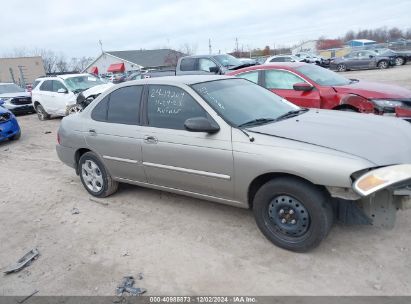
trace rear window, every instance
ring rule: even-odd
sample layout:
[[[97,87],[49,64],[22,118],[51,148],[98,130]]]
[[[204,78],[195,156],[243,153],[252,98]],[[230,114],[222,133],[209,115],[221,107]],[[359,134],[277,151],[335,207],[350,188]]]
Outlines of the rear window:
[[[183,71],[194,71],[195,69],[195,65],[196,59],[194,58],[184,58],[186,59],[182,59],[180,63],[180,70]]]
[[[118,89],[110,94],[110,97],[108,110],[107,121],[113,123],[128,124],[133,125],[137,125],[139,121],[139,113],[142,91],[143,93],[143,86],[135,86],[123,87]]]
[[[46,80],[41,84],[40,89],[42,91],[52,91],[52,80]]]

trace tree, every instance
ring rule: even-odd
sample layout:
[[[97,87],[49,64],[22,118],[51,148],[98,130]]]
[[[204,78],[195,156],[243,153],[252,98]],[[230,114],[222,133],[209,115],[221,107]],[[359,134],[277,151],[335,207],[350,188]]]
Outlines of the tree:
[[[269,46],[265,46],[265,48],[263,50],[262,55],[265,56],[269,56],[270,54],[270,47]]]
[[[191,44],[191,45],[188,43],[184,43],[181,47],[180,45],[179,52],[180,52],[186,55],[193,55],[197,53],[198,45],[196,44]]]

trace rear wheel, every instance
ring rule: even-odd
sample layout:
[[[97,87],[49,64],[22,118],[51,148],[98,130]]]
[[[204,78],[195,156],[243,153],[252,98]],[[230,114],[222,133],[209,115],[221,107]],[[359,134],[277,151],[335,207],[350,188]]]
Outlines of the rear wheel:
[[[400,57],[397,57],[395,60],[395,64],[398,66],[400,66],[404,64],[405,62],[404,58]]]
[[[379,62],[377,66],[379,69],[387,69],[389,67],[389,63],[385,60],[383,60]]]
[[[78,165],[78,171],[80,174],[81,181],[86,190],[92,195],[98,197],[106,197],[112,194],[117,191],[118,187],[118,182],[113,180],[109,173],[107,171],[103,164],[93,152],[87,152],[81,156]]]
[[[50,119],[50,116],[45,110],[41,104],[38,104],[35,109],[36,109],[36,110],[39,120],[43,121],[46,120]]]
[[[339,72],[343,72],[347,70],[347,68],[345,64],[338,64],[337,67],[337,71]]]
[[[314,185],[296,178],[289,177],[272,180],[263,185],[257,192],[254,199],[254,206],[253,208],[255,219],[259,228],[266,237],[274,244],[285,249],[297,252],[305,252],[317,246],[327,235],[333,223],[334,218],[334,214],[330,200],[328,196]]]

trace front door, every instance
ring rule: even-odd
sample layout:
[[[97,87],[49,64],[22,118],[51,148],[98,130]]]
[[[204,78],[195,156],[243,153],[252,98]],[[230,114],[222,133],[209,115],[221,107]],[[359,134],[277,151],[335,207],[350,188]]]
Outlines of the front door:
[[[313,90],[307,92],[299,91],[294,90],[293,85],[297,83],[307,82],[299,76],[288,71],[271,69],[272,70],[265,70],[263,78],[263,86],[268,89],[280,96],[297,105],[301,107],[314,108],[320,108],[321,104],[320,95],[317,89],[314,86]]]
[[[86,141],[92,151],[96,152],[105,165],[108,170],[113,177],[133,181],[146,182],[146,178],[142,164],[142,128],[139,124],[139,115],[143,85],[138,86],[133,86],[121,87],[105,97],[94,107],[91,113],[91,120],[86,120],[85,133]]]
[[[213,120],[200,104],[186,91],[179,87],[166,85],[149,85],[147,99],[146,126],[144,130],[143,153],[143,163],[149,183],[169,188],[175,189],[228,199],[233,199],[233,159],[231,139],[231,129],[228,125],[220,126],[220,131],[214,134],[210,134],[203,132],[188,132],[183,125],[187,118],[200,117],[206,117]]]

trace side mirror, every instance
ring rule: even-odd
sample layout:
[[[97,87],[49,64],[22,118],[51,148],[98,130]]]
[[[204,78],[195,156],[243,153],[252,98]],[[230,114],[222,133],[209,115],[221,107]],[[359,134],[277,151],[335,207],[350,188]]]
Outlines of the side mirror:
[[[218,74],[220,71],[219,67],[215,66],[211,67],[210,66],[209,71],[212,73]]]
[[[296,91],[300,91],[307,92],[313,90],[313,86],[305,82],[301,82],[303,83],[297,83],[293,85],[293,89]]]
[[[63,88],[59,88],[61,89],[58,89],[57,93],[60,93],[65,94],[69,92],[65,89]]]
[[[375,57],[374,55],[369,55],[370,60],[371,59]]]
[[[188,131],[195,132],[200,132],[215,133],[219,131],[220,130],[219,126],[211,123],[207,118],[203,117],[193,117],[195,118],[190,118],[185,121],[184,126]]]

